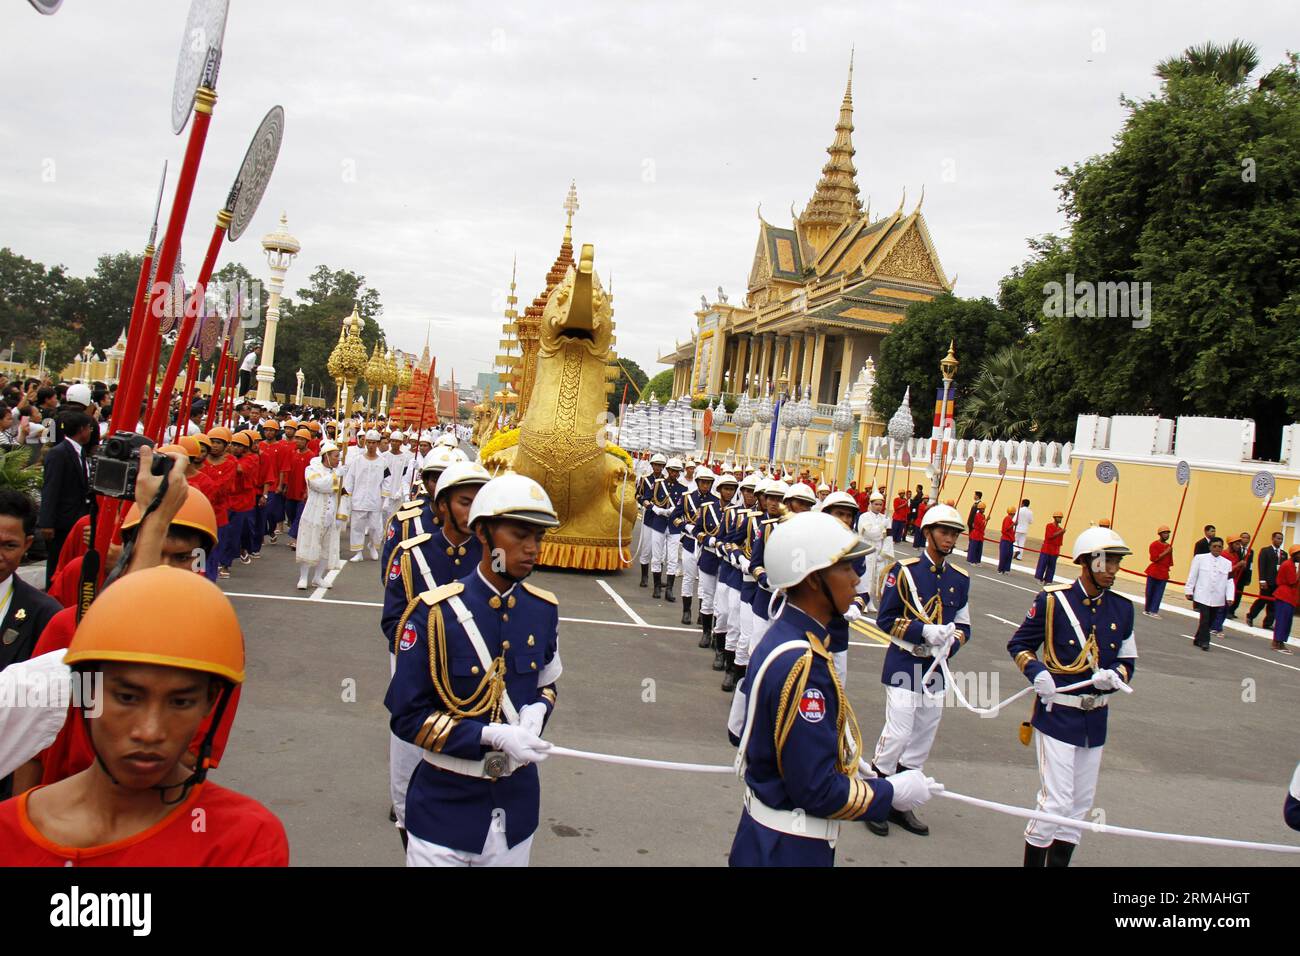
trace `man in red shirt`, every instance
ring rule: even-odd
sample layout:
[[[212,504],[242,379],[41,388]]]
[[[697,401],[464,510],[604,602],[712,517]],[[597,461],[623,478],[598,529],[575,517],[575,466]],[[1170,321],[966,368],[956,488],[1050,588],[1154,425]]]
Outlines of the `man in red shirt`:
[[[218,543],[216,548],[215,560],[211,563],[217,567],[219,577],[228,578],[230,565],[239,548],[238,530],[230,518],[230,508],[237,466],[234,456],[227,451],[233,436],[228,428],[219,426],[211,429],[208,434],[211,445],[207,461],[202,470],[208,477],[215,495],[208,496],[216,513],[218,529]]]
[[[1170,540],[1171,532],[1169,526],[1161,525],[1157,530],[1158,539],[1149,545],[1149,564],[1145,571],[1147,578],[1146,582],[1144,615],[1158,619],[1162,598],[1169,579],[1173,560],[1173,549]]]
[[[1056,566],[1065,532],[1062,522],[1063,514],[1059,511],[1055,511],[1052,516],[1053,520],[1046,528],[1042,546],[1034,577],[1045,585],[1053,583]]]
[[[215,726],[245,674],[243,641],[233,607],[215,586],[193,573],[165,566],[131,573],[103,592],[86,613],[64,659],[69,666],[103,676],[98,715],[87,718],[87,732],[96,760],[79,773],[0,804],[0,866],[287,866],[288,846],[282,823],[259,802],[206,781]],[[216,716],[193,769],[182,760],[193,735],[210,712]],[[161,622],[183,616],[185,626],[136,626],[141,607],[158,609]]]
[[[1010,570],[1013,557],[1015,533],[1015,507],[1009,507],[1003,522],[999,542],[999,558],[997,568],[997,574],[1007,574]]]
[[[287,438],[281,438],[281,427],[279,422],[269,417],[261,423],[260,427],[263,440],[261,448],[265,501],[261,508],[262,522],[257,530],[262,535],[268,536],[273,544],[277,540],[279,523],[284,519],[284,473],[287,454],[292,442]]]
[[[901,542],[911,509],[910,500],[907,495],[906,488],[898,492],[893,502],[893,510],[891,524],[891,535],[896,544]]]
[[[312,432],[306,428],[298,428],[293,437],[293,446],[286,455],[285,473],[284,509],[291,546],[295,546],[298,533],[299,520],[307,497],[307,488],[305,472],[315,454],[310,447],[312,440]]]
[[[980,564],[982,560],[982,553],[987,519],[984,513],[985,506],[982,501],[975,504],[975,515],[969,533],[969,541],[967,553],[967,562],[973,564]]]
[[[230,523],[233,529],[231,552],[237,552],[240,562],[250,564],[252,560],[249,550],[249,523],[253,518],[261,485],[261,474],[260,459],[252,453],[253,441],[248,431],[240,431],[233,436],[229,447],[236,466],[229,499]]]

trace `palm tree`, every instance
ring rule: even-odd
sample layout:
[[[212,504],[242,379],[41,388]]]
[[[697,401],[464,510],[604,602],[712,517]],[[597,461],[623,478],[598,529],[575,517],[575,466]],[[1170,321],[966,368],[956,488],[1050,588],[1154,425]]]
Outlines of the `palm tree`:
[[[1027,389],[1023,351],[1015,345],[1008,345],[989,356],[985,361],[967,397],[962,402],[958,425],[960,435],[985,440],[1016,440],[1031,436],[1038,430],[1038,422],[1033,416]]]
[[[1258,50],[1253,44],[1234,39],[1224,47],[1209,41],[1199,46],[1188,47],[1181,55],[1162,61],[1156,68],[1156,75],[1164,80],[1192,76],[1209,76],[1231,86],[1241,85],[1259,64]]]

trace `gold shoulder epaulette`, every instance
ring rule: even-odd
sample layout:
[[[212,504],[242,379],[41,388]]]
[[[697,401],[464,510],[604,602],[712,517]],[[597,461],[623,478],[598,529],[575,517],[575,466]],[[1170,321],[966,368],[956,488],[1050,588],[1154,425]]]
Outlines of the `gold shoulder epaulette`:
[[[554,605],[558,606],[558,599],[555,594],[549,591],[531,584],[525,581],[521,584],[527,592],[537,597]]]
[[[407,550],[418,546],[432,539],[431,533],[426,532],[421,534],[402,539],[399,543],[397,547]]]
[[[425,503],[425,498],[417,498],[405,501],[404,501],[399,505],[399,509],[404,510],[412,508],[421,508]]]
[[[912,557],[910,558],[902,559],[897,562],[901,566],[909,566],[918,562],[919,562],[920,558],[918,557]]]
[[[964,576],[969,577],[969,572],[960,566],[952,562],[948,562],[947,567],[951,568]]]
[[[424,592],[419,596],[425,604],[431,607],[448,598],[459,594],[465,589],[462,582],[452,582]]]
[[[1045,586],[1043,590],[1047,592],[1056,592],[1068,590],[1072,585],[1069,583],[1060,583],[1058,584],[1053,584]]]
[[[404,510],[400,510],[393,515],[397,520],[404,521],[417,516],[421,515],[421,509],[417,507]]]

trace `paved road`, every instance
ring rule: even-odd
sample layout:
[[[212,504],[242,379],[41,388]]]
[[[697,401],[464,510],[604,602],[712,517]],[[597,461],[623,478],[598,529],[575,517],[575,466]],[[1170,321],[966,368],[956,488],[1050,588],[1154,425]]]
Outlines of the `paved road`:
[[[213,778],[262,800],[285,821],[297,865],[401,865],[403,853],[387,814],[387,713],[381,705],[389,670],[378,628],[379,574],[375,562],[347,565],[328,593],[297,592],[291,553],[282,541],[224,583],[245,625],[249,677],[225,762]],[[1106,823],[1279,843],[1300,843],[1281,821],[1282,797],[1298,757],[1296,719],[1300,712],[1300,657],[1274,656],[1263,638],[1233,633],[1209,655],[1189,647],[1195,620],[1168,611],[1160,622],[1138,616],[1139,667],[1133,694],[1115,704],[1097,798]],[[558,710],[547,734],[555,743],[579,749],[711,764],[729,764],[734,754],[723,732],[729,701],[694,630],[680,627],[680,605],[652,601],[633,572],[606,576],[540,571],[534,580],[561,597],[563,673]],[[739,817],[740,789],[734,777],[626,768],[556,757],[542,765],[542,822],[533,851],[533,865],[723,865]],[[838,865],[1020,865],[1021,821],[938,798],[921,812],[933,833],[922,839],[896,829],[882,840],[855,824],[847,827],[838,846]],[[947,711],[927,770],[953,790],[1029,808],[1038,782],[1032,752],[1016,739],[1029,708],[1018,703],[999,718],[985,719],[955,708]],[[1024,686],[1004,647],[1036,588],[1028,574],[996,575],[988,565],[973,575],[973,638],[956,661],[1000,699]],[[1280,865],[1300,863],[1296,856],[1184,846],[1087,833],[1075,865]],[[848,692],[868,742],[874,742],[883,718],[880,644],[860,633],[850,651]]]

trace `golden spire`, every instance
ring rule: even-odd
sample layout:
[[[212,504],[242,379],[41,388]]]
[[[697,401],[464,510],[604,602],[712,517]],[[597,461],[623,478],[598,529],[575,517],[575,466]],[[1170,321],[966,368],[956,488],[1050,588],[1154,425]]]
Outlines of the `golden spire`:
[[[571,185],[563,205],[567,215],[564,238],[563,242],[571,244],[572,240],[571,229],[573,215],[579,208],[576,190],[576,180],[571,180]]]
[[[861,214],[862,210],[853,159],[855,150],[852,144],[853,122],[852,89],[853,55],[851,51],[848,77],[832,144],[827,149],[830,158],[824,166],[814,194],[800,217],[800,223],[804,226],[822,227],[827,236],[851,217]]]

